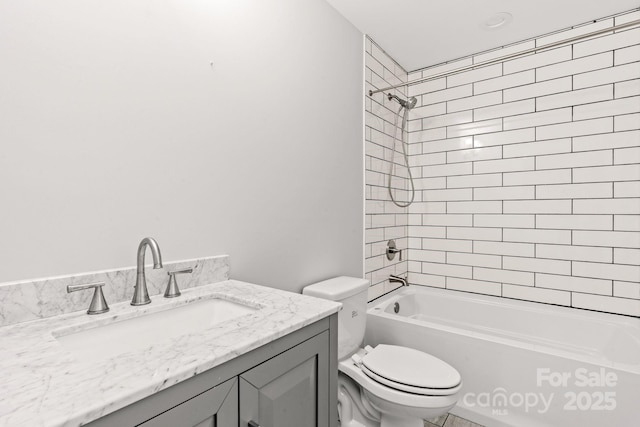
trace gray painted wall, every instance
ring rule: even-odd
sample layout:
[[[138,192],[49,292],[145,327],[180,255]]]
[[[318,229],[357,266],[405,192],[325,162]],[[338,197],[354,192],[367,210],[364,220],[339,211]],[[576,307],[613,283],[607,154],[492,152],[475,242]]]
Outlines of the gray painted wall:
[[[1,1],[0,6],[0,118],[0,200],[0,282],[134,265],[137,243],[146,235],[157,238],[166,261],[226,253],[230,254],[232,278],[297,291],[305,284],[339,274],[362,275],[363,191],[362,106],[362,35],[323,0],[136,1],[39,0]]]

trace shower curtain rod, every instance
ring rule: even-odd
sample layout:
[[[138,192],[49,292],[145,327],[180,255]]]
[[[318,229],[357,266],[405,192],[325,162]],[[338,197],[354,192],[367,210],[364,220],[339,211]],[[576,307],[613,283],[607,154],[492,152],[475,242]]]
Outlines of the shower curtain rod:
[[[374,90],[369,90],[369,96],[381,92],[383,92],[401,87],[407,87],[424,82],[438,79],[443,77],[457,74],[465,71],[490,65],[533,53],[543,50],[552,48],[567,44],[573,43],[580,40],[598,35],[626,28],[640,24],[640,19],[623,24],[598,30],[581,35],[540,46],[488,60],[440,73],[427,77],[414,80],[409,82]]]

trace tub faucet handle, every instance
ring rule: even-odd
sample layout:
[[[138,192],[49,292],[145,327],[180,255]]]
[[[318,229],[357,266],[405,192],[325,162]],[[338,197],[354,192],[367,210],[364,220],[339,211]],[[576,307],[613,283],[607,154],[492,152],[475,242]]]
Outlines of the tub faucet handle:
[[[402,256],[402,252],[404,252],[400,249],[397,249],[396,245],[395,240],[392,239],[388,241],[387,246],[386,253],[387,259],[391,261],[395,258],[396,253],[400,254],[399,255],[399,261],[403,260]]]
[[[177,281],[175,276],[178,274],[191,273],[193,272],[193,267],[184,269],[168,272],[169,280],[167,287],[164,294],[164,298],[171,298],[176,297],[181,295],[181,293],[178,286]]]

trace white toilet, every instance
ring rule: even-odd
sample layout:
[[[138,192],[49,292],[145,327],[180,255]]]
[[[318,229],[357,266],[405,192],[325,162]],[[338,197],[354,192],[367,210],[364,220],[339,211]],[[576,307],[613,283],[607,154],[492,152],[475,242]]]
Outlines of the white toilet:
[[[368,346],[361,348],[365,330],[368,280],[348,277],[338,277],[305,287],[303,294],[340,302],[344,304],[338,318],[338,403],[341,427],[423,427],[422,420],[436,417],[445,413],[456,404],[461,386],[461,378],[457,370],[441,360],[424,352],[405,347],[380,344],[373,348]]]

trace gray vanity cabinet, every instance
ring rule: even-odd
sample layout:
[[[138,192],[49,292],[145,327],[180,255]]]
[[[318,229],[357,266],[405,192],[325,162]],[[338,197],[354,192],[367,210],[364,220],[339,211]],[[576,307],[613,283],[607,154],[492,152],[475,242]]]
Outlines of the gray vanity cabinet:
[[[275,427],[284,426],[307,427],[328,426],[328,399],[318,397],[328,395],[328,382],[322,380],[328,376],[328,362],[329,334],[325,332],[267,361],[244,373],[240,377],[240,426],[247,426],[252,421],[262,427]]]
[[[90,423],[86,427],[246,427],[250,426],[271,427],[335,427],[337,423],[337,313],[197,375]]]
[[[164,427],[171,426],[194,427],[238,427],[238,382],[235,377],[225,382],[141,424],[142,427]]]

